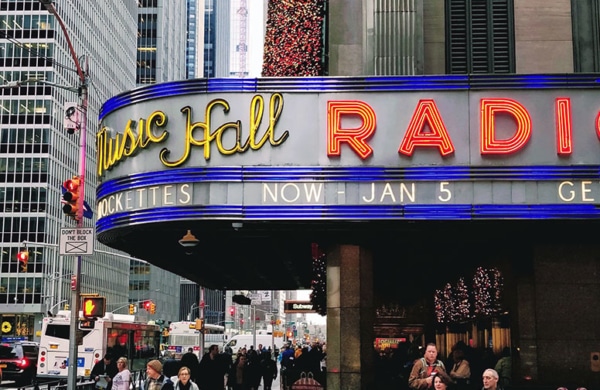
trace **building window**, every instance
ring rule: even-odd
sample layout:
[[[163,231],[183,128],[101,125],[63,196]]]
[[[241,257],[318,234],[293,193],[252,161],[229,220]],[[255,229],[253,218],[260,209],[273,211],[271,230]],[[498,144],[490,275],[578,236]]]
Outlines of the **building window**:
[[[446,72],[450,74],[493,73],[515,73],[514,26],[514,11],[513,0],[446,0]]]
[[[600,2],[597,0],[571,0],[573,39],[574,61],[574,72],[600,72]]]

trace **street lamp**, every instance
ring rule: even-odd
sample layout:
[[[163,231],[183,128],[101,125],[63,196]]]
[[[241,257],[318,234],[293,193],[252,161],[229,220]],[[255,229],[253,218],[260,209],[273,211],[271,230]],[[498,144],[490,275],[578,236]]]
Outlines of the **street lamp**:
[[[68,32],[64,22],[57,12],[51,0],[39,0],[44,6],[49,13],[53,15],[58,22],[63,32],[79,78],[79,83],[77,90],[81,103],[80,146],[79,163],[80,195],[77,201],[77,210],[76,214],[77,226],[80,229],[83,225],[83,214],[85,194],[86,150],[87,117],[88,101],[88,87],[87,72],[84,73],[79,60],[76,54]],[[78,348],[76,335],[77,323],[79,309],[81,270],[82,257],[77,255],[74,265],[74,269],[73,282],[71,286],[72,293],[69,343],[70,349],[68,363],[68,379],[67,386],[69,390],[76,390],[77,374],[77,360]]]

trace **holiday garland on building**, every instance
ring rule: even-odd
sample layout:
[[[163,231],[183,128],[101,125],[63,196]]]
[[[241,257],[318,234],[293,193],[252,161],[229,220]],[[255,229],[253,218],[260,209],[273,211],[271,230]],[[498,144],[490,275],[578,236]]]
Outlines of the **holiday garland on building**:
[[[311,286],[310,300],[313,305],[316,312],[324,317],[327,313],[326,288],[326,256],[320,249],[317,244],[313,243],[312,245],[313,275]]]
[[[262,77],[309,76],[318,76],[323,75],[322,57],[323,53],[323,28],[325,12],[324,8],[325,0],[279,0],[277,1],[269,1],[266,28],[263,65],[262,72]]]
[[[434,294],[434,304],[437,323],[452,323],[463,322],[476,317],[490,317],[502,311],[502,302],[503,278],[500,272],[497,268],[489,269],[478,267],[475,273],[472,284],[472,291],[470,291],[464,278],[460,278],[454,287],[449,283],[446,284],[443,290],[436,290]]]

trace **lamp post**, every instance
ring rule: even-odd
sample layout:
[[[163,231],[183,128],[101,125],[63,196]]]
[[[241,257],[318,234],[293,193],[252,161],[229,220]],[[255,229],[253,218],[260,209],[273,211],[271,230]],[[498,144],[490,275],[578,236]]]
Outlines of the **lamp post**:
[[[194,303],[190,306],[190,310],[187,316],[187,320],[190,321],[191,321],[192,317],[192,313],[196,310],[194,309],[198,309],[200,307],[197,307],[197,303]]]
[[[63,32],[72,58],[76,67],[79,80],[79,84],[77,89],[81,103],[80,106],[81,117],[80,124],[80,139],[79,170],[80,188],[79,197],[77,200],[77,209],[76,216],[78,229],[83,226],[83,211],[85,195],[86,147],[87,120],[88,100],[87,76],[84,72],[75,51],[68,32],[64,22],[57,12],[51,0],[38,0],[42,3],[49,13],[53,15],[58,22]],[[77,374],[77,361],[78,349],[76,337],[77,323],[79,310],[81,269],[82,257],[78,255],[74,262],[74,272],[71,285],[72,294],[71,303],[70,334],[69,341],[70,349],[68,363],[68,377],[67,388],[70,390],[76,390]]]

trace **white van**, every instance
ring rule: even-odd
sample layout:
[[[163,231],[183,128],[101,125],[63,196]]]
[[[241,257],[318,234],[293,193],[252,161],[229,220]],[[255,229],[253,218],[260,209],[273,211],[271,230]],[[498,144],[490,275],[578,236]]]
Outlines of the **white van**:
[[[273,348],[280,349],[284,343],[283,338],[281,337],[273,337],[272,334],[256,334],[256,345],[254,345],[254,336],[251,334],[237,334],[239,335],[232,336],[226,344],[225,342],[223,349],[230,346],[234,356],[238,351],[239,349],[245,347],[248,349],[253,345],[256,350],[261,343],[267,349],[270,345],[273,351]]]

